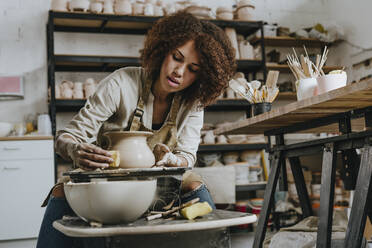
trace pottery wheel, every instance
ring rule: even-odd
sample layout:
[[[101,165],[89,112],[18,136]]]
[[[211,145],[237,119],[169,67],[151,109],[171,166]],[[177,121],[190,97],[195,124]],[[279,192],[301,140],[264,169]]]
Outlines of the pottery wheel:
[[[98,169],[93,171],[84,171],[80,169],[63,173],[64,176],[69,176],[73,182],[89,182],[93,179],[105,179],[109,181],[120,180],[136,180],[152,178],[156,177],[173,176],[181,175],[191,168],[181,167],[155,167],[153,168],[139,168],[121,169],[123,168],[118,169],[102,170]]]

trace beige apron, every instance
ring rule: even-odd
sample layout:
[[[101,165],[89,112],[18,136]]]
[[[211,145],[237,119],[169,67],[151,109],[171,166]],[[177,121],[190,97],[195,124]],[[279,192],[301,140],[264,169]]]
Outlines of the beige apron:
[[[177,113],[180,107],[181,103],[181,94],[176,94],[173,99],[170,111],[164,123],[159,130],[153,130],[149,129],[143,125],[142,118],[144,111],[145,102],[147,101],[150,94],[151,88],[151,83],[147,81],[140,96],[138,103],[133,115],[132,119],[128,126],[129,131],[148,131],[153,133],[154,135],[148,138],[147,142],[151,149],[152,150],[157,143],[161,143],[167,145],[171,151],[176,147],[177,143],[177,134],[176,121]]]
[[[142,95],[140,95],[139,100],[131,121],[128,126],[130,131],[147,131],[152,132],[155,134],[148,138],[147,143],[153,151],[154,146],[159,143],[167,145],[172,152],[177,144],[177,129],[176,122],[177,112],[180,108],[182,98],[180,92],[174,96],[171,108],[165,122],[159,130],[151,130],[147,128],[143,125],[142,118],[144,111],[144,106],[150,94],[151,86],[151,82],[146,82],[144,86]],[[197,182],[204,183],[200,176],[188,170],[182,177],[182,187],[185,187],[192,182]]]

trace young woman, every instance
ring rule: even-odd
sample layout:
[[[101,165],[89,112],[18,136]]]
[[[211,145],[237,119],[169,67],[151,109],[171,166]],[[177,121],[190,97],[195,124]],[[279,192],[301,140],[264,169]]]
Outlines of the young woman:
[[[148,142],[149,146],[153,149],[157,166],[190,167],[194,165],[200,138],[200,130],[203,124],[203,107],[212,103],[223,91],[227,86],[235,71],[235,52],[227,37],[221,29],[209,22],[199,20],[190,14],[183,12],[179,12],[174,15],[163,18],[153,25],[147,36],[141,55],[142,67],[126,67],[116,71],[101,81],[95,94],[87,100],[86,104],[64,129],[56,134],[56,150],[64,158],[72,161],[78,167],[86,169],[105,168],[113,161],[109,153],[105,150],[101,134],[110,130],[121,129],[134,131],[143,130],[155,133]],[[63,196],[63,190],[58,186],[54,187],[50,197],[41,228],[37,247],[70,247],[72,240],[56,230],[52,226],[52,222],[72,212],[67,202]],[[181,201],[187,201],[193,198],[199,197],[201,201],[208,201],[213,208],[214,206],[208,191],[200,178],[191,172],[182,178],[182,190]]]

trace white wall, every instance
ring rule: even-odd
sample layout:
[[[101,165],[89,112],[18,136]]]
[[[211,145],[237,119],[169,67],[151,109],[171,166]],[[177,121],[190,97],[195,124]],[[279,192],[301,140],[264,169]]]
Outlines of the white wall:
[[[24,116],[29,113],[38,113],[47,112],[47,79],[46,56],[46,32],[47,12],[50,7],[50,0],[0,0],[0,75],[23,75],[25,84],[25,100],[7,101],[0,101],[0,121],[8,121],[15,122],[22,121]],[[257,7],[253,18],[257,20],[264,20],[270,22],[275,22],[289,27],[293,30],[304,27],[311,26],[319,20],[324,20],[328,18],[327,5],[327,0],[255,0],[251,2]],[[80,54],[137,55],[143,39],[137,36],[105,35],[66,33],[56,33],[55,53]],[[202,0],[198,3],[207,5],[213,9],[219,6],[235,5],[235,0]],[[57,74],[57,81],[66,75]],[[77,76],[71,76],[73,80]]]
[[[370,12],[372,8],[372,1],[368,0],[348,1],[350,0],[329,0],[329,13],[330,19],[342,26],[345,30],[345,34],[347,42],[343,42],[332,49],[329,56],[333,61],[335,63],[346,66],[348,69],[348,81],[359,80],[360,78],[372,73],[372,67],[370,66],[367,68],[363,66],[352,70],[352,65],[367,59],[372,58],[372,35],[371,30],[372,16]],[[355,47],[369,48],[369,51],[364,51],[361,49]]]
[[[25,89],[25,96],[24,100],[8,101],[0,101],[0,121],[21,121],[24,115],[28,113],[39,112],[47,112],[47,85],[46,62],[46,48],[45,33],[47,16],[47,12],[49,8],[49,0],[1,0],[0,5],[0,75],[21,75],[24,77]]]

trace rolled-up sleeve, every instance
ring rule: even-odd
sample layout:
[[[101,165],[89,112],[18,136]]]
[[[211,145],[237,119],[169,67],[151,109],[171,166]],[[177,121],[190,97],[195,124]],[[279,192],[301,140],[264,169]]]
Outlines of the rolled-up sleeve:
[[[173,150],[174,154],[181,155],[186,159],[188,163],[188,167],[193,167],[196,161],[196,155],[200,141],[200,132],[203,125],[204,110],[195,110],[191,111],[186,119],[182,129],[179,133],[179,135],[176,148]]]

